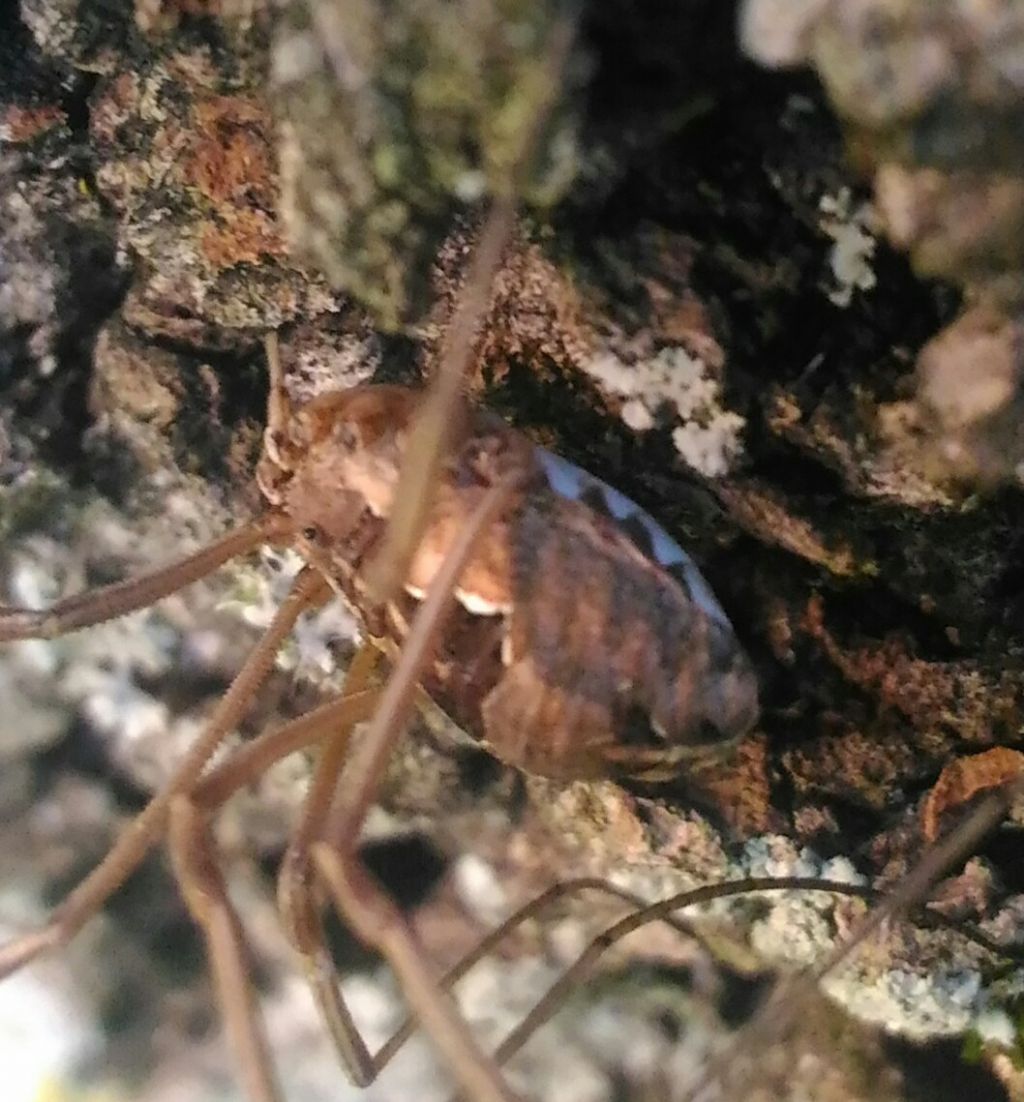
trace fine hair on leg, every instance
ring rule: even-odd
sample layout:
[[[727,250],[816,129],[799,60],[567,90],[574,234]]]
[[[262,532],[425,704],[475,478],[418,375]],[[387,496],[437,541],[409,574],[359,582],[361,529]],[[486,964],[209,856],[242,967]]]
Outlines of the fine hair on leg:
[[[0,642],[30,639],[51,639],[114,619],[149,606],[207,576],[230,560],[249,553],[279,535],[280,521],[268,515],[230,532],[181,560],[140,576],[68,597],[43,610],[0,606]]]

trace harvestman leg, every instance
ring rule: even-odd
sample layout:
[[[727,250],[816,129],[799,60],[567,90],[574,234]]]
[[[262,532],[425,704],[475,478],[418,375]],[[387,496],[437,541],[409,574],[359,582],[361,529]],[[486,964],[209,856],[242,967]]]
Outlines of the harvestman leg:
[[[405,725],[415,697],[419,671],[428,659],[443,625],[443,615],[453,598],[454,587],[482,532],[510,502],[517,482],[510,476],[489,491],[444,560],[414,620],[398,662],[384,690],[374,719],[355,747],[346,766],[355,781],[348,799],[334,803],[326,828],[327,841],[315,841],[310,848],[311,859],[341,913],[360,938],[383,953],[397,975],[413,1012],[449,1063],[462,1087],[475,1102],[510,1102],[514,1098],[493,1062],[481,1052],[457,1009],[440,986],[410,925],[390,898],[361,863],[357,849],[360,832],[392,750]]]
[[[601,878],[581,877],[557,883],[535,896],[516,910],[485,936],[444,974],[439,983],[443,989],[449,990],[479,962],[518,927],[536,917],[562,899],[588,891],[598,892],[628,904],[636,914],[647,910],[649,904],[642,897]],[[379,1072],[416,1030],[416,1022],[408,1017],[372,1058]],[[684,936],[695,937],[695,932],[687,921],[670,915],[665,915],[660,918]],[[536,1030],[528,1027],[530,1036]],[[529,1015],[532,1022],[534,1010]]]
[[[190,912],[203,932],[227,1035],[248,1097],[254,1102],[276,1102],[279,1095],[259,1011],[248,977],[247,951],[242,926],[229,899],[210,835],[210,823],[216,810],[238,789],[259,777],[275,761],[334,734],[345,736],[354,724],[370,718],[378,695],[371,691],[352,691],[256,739],[200,779],[191,792],[174,794],[170,804],[169,840],[172,864]]]
[[[595,890],[611,894],[633,905],[635,909],[594,937],[517,1026],[503,1040],[492,1056],[500,1066],[505,1063],[563,1007],[572,990],[585,980],[600,957],[625,936],[655,921],[665,922],[684,935],[703,940],[699,930],[672,913],[688,907],[740,895],[786,891],[817,892],[856,898],[879,906],[867,916],[872,920],[886,900],[884,893],[871,887],[811,877],[755,877],[698,886],[650,904],[602,879],[583,878],[559,884],[531,900],[502,923],[448,973],[442,982],[446,987],[455,982],[513,928],[559,898],[585,890]],[[924,924],[945,927],[993,954],[1015,962],[1024,960],[1022,950],[1000,944],[973,925],[952,919],[939,912],[922,914]],[[409,1021],[385,1044],[378,1056],[393,1054],[414,1028]]]
[[[358,1086],[365,1087],[377,1076],[381,1066],[370,1053],[341,994],[339,977],[325,940],[319,900],[315,894],[314,871],[310,856],[310,845],[322,835],[349,747],[350,726],[323,743],[301,814],[280,867],[278,881],[279,908],[289,939],[302,961],[306,976],[340,1059],[351,1080]],[[367,683],[381,654],[372,644],[365,644],[352,661],[346,676],[346,693],[355,692]]]
[[[250,1102],[280,1102],[282,1097],[277,1084],[255,995],[248,980],[247,949],[240,921],[228,897],[223,877],[217,865],[207,816],[186,794],[172,796],[169,811],[169,846],[173,869],[189,911],[203,933],[224,1024],[239,1076]]]
[[[182,560],[145,575],[69,597],[44,610],[0,607],[0,642],[28,639],[49,639],[102,623],[141,609],[207,576],[229,560],[248,553],[273,539],[278,533],[279,523],[268,518],[255,521],[231,532]]]
[[[218,746],[237,725],[272,668],[277,652],[304,610],[320,602],[329,590],[320,576],[307,568],[301,573],[263,636],[252,650],[232,684],[217,705],[202,736],[192,746],[165,785],[124,829],[105,859],[55,908],[46,924],[0,946],[0,979],[42,953],[66,944],[124,882],[165,832],[172,799],[193,787]],[[266,527],[257,522],[180,564],[145,578],[115,586],[56,606],[49,614],[18,610],[0,619],[0,626],[7,625],[7,638],[28,637],[40,624],[46,629],[51,618],[69,630],[97,622],[148,603],[205,574],[229,558],[266,540]]]
[[[563,972],[518,1025],[513,1028],[496,1049],[493,1058],[498,1065],[504,1064],[527,1043],[530,1038],[558,1012],[573,991],[586,979],[601,956],[627,935],[654,921],[667,922],[691,936],[703,941],[698,931],[683,920],[673,919],[673,912],[695,905],[739,895],[790,890],[819,891],[874,901],[878,893],[864,886],[834,882],[819,878],[782,877],[776,878],[763,877],[715,883],[692,888],[653,903],[643,904],[595,936],[579,955]]]
[[[340,994],[339,979],[323,939],[321,919],[312,892],[309,846],[322,833],[353,725],[370,718],[380,693],[363,688],[380,656],[370,645],[358,653],[348,672],[343,696],[253,741],[201,778],[187,801],[181,796],[172,811],[172,857],[192,912],[207,938],[226,1027],[253,1099],[274,1099],[273,1074],[246,976],[243,939],[220,877],[210,865],[212,850],[207,834],[208,818],[241,787],[254,781],[274,762],[315,742],[321,742],[320,756],[299,823],[278,873],[280,906],[287,931],[304,964],[319,1005],[345,1067],[359,1087],[371,1083],[416,1028],[411,1017],[374,1055],[369,1052]],[[448,990],[515,928],[568,895],[589,890],[611,895],[642,913],[646,902],[634,894],[597,878],[580,878],[553,886],[508,917],[444,975],[439,986]],[[693,935],[688,923],[664,913],[660,917],[684,935]],[[527,1022],[527,1036],[534,1030]]]

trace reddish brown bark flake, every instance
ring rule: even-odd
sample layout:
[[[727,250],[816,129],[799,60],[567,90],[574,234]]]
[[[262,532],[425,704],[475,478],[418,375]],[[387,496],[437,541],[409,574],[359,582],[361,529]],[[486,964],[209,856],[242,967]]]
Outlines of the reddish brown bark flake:
[[[4,108],[0,114],[0,140],[16,143],[24,143],[32,140],[40,134],[64,122],[66,118],[65,112],[58,105],[45,105],[37,107],[27,107],[11,104]]]
[[[945,767],[924,802],[921,813],[923,835],[928,842],[933,842],[939,836],[942,818],[947,811],[960,807],[980,793],[998,788],[1019,778],[1024,770],[1024,753],[1004,747],[997,747],[983,752],[958,759]]]

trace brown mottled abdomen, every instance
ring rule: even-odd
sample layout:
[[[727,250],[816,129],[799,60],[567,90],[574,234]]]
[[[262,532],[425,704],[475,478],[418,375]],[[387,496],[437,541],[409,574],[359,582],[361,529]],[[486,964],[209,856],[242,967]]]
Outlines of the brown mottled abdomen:
[[[673,576],[645,557],[612,521],[582,504],[548,492],[527,494],[504,528],[511,543],[513,598],[510,613],[480,616],[459,608],[425,687],[446,711],[502,760],[531,773],[565,779],[609,776],[666,779],[684,770],[687,758],[742,737],[757,719],[757,691],[753,670],[727,625],[708,617]]]
[[[560,778],[622,776],[662,780],[680,773],[695,754],[732,743],[750,730],[757,717],[757,680],[724,612],[688,555],[636,503],[574,465],[542,449],[490,415],[475,412],[465,420],[435,491],[433,510],[409,568],[404,594],[387,619],[399,643],[412,612],[487,491],[511,471],[521,477],[514,505],[483,534],[455,589],[458,602],[423,687],[454,720],[503,760],[529,772]],[[361,585],[362,570],[390,513],[416,398],[403,388],[367,386],[313,403],[295,418],[294,437],[278,444],[298,457],[292,467],[264,480],[298,532],[297,548],[374,623],[380,621]]]

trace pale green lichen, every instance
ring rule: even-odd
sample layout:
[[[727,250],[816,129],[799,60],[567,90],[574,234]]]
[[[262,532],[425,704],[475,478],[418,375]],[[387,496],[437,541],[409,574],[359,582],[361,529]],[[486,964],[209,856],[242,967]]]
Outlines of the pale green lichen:
[[[418,317],[429,303],[429,274],[459,204],[504,192],[550,85],[546,56],[557,9],[537,0],[495,0],[480,4],[428,1],[409,8],[383,6],[368,0],[323,9],[315,22],[307,5],[299,0],[288,7],[274,49],[274,77],[280,91],[282,212],[294,250],[367,307],[384,329],[394,329]],[[574,178],[578,158],[574,127],[568,110],[558,109],[532,174],[522,185],[525,201],[546,207],[563,196]]]

